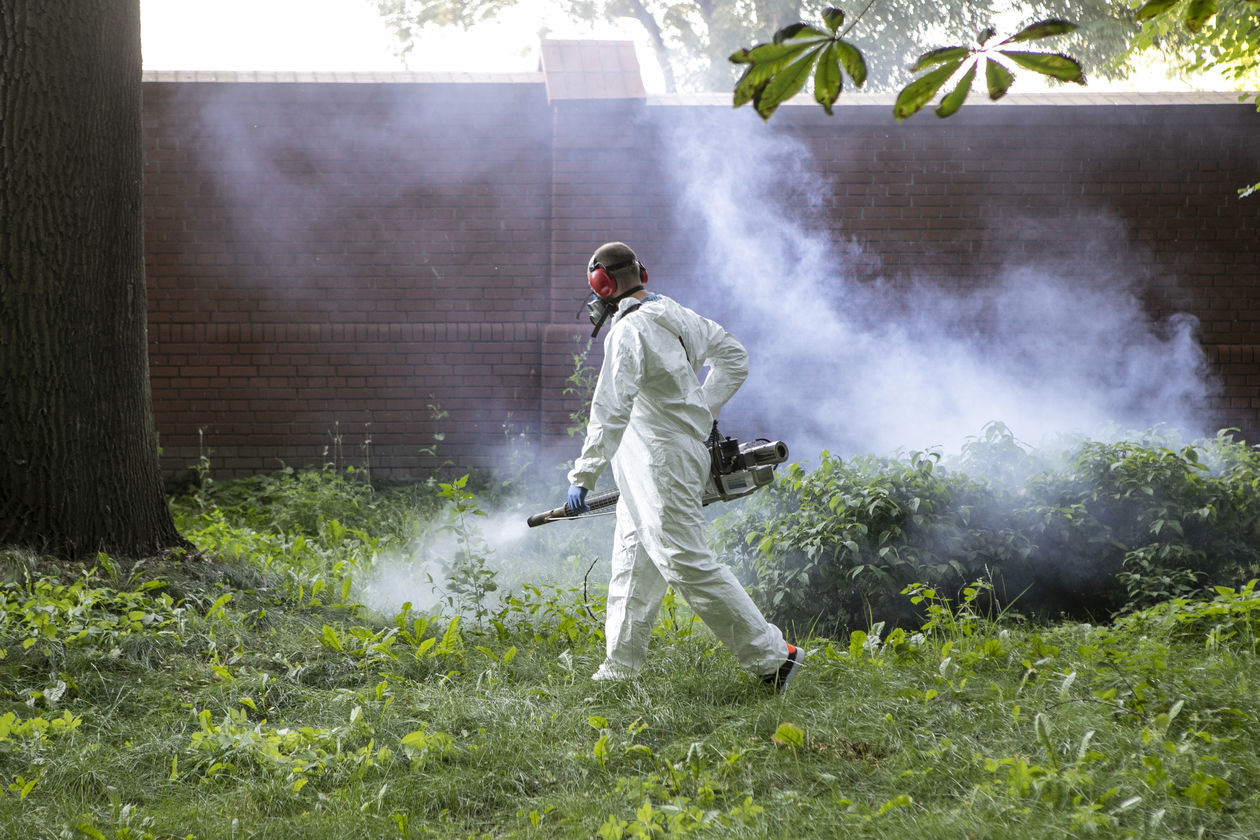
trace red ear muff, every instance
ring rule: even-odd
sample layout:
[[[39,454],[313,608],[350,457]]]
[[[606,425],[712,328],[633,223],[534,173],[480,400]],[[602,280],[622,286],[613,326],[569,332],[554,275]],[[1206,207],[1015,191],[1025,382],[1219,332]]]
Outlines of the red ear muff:
[[[588,280],[591,287],[595,294],[602,298],[609,298],[616,294],[617,287],[617,283],[603,266],[597,266],[588,273]]]
[[[640,283],[643,285],[647,285],[648,281],[648,274],[646,269],[640,262]]]

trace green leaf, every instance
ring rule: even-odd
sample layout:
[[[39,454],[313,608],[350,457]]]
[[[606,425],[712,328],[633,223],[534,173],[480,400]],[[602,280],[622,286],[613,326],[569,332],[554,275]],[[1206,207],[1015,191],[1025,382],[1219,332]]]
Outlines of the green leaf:
[[[898,95],[894,107],[894,116],[899,121],[913,115],[923,108],[958,69],[963,64],[961,59],[941,67],[907,85]]]
[[[605,732],[596,742],[592,751],[593,756],[601,766],[606,766],[610,753],[608,745],[609,743],[609,735]]]
[[[830,34],[822,31],[808,24],[802,23],[795,23],[780,29],[773,36],[773,43],[780,44],[795,39],[813,39],[818,38],[830,40]]]
[[[97,828],[85,819],[76,825],[76,830],[86,836],[95,840],[106,840],[105,835]]]
[[[1135,20],[1139,22],[1147,20],[1162,14],[1180,2],[1180,0],[1150,0],[1135,12]]]
[[[781,28],[774,33],[772,37],[772,43],[776,44],[780,44],[784,41],[794,37],[803,30],[807,28],[808,25],[802,22],[798,22]]]
[[[322,628],[320,639],[321,643],[327,647],[334,650],[340,651],[344,650],[342,642],[335,629],[329,625],[325,624]]]
[[[1000,50],[999,54],[1008,58],[1024,68],[1065,81],[1085,84],[1085,77],[1080,64],[1070,57],[1053,53],[1029,52]]]
[[[764,120],[768,120],[778,106],[800,91],[809,77],[817,57],[822,48],[808,51],[805,55],[774,76],[767,84],[753,95],[753,107]]]
[[[884,803],[878,811],[878,815],[882,815],[897,808],[910,807],[913,803],[913,798],[906,794],[900,794]]]
[[[1014,80],[1013,74],[997,61],[987,60],[985,70],[989,96],[991,100],[997,100],[1006,94]]]
[[[232,593],[228,592],[218,598],[207,612],[206,619],[213,619],[222,613],[224,607],[232,598]]]
[[[867,67],[863,55],[856,47],[846,41],[835,41],[832,47],[845,71],[857,86],[861,87],[867,79]]]
[[[410,732],[401,739],[401,743],[405,746],[412,746],[418,744],[424,744],[429,740],[430,736],[426,729],[421,729]]]
[[[1217,5],[1216,0],[1191,0],[1187,8],[1185,18],[1185,26],[1193,33],[1197,33],[1217,13]]]
[[[823,11],[822,16],[825,24],[833,35],[843,23],[845,18],[845,14],[842,10],[833,7],[829,7]]]
[[[842,89],[842,77],[836,53],[837,44],[833,43],[823,50],[819,56],[814,77],[814,97],[828,115],[832,115],[832,106],[839,96]]]
[[[960,46],[955,46],[935,49],[920,56],[913,66],[909,69],[913,72],[917,72],[928,67],[957,59],[961,60],[972,52],[972,48]]]
[[[785,722],[779,725],[772,737],[772,742],[796,749],[802,748],[804,744],[804,734],[801,729],[790,723]]]
[[[751,101],[765,120],[781,102],[797,92],[807,79],[815,55],[832,42],[827,34],[804,24],[795,24],[777,32],[773,43],[756,45],[750,49],[742,49],[728,57],[732,63],[750,65],[735,85],[733,104],[736,108]],[[784,89],[797,80],[796,73],[801,73],[797,87],[783,96]],[[806,61],[808,67],[798,67],[799,61]],[[808,50],[805,59],[798,58]],[[774,82],[780,79],[779,87]]]
[[[756,45],[750,49],[742,49],[729,56],[730,62],[738,64],[766,64],[776,62],[785,62],[809,47],[809,43],[771,43]]]
[[[747,60],[749,66],[736,84],[734,92],[734,107],[739,107],[756,98],[775,76],[788,66],[794,58],[808,47],[804,45],[793,45],[787,46],[770,44],[754,47],[752,51],[748,51]],[[741,53],[737,53],[730,58],[734,63],[742,63],[736,59]]]
[[[943,118],[953,115],[961,108],[969,93],[977,73],[976,65],[974,62],[951,93],[945,96],[936,110],[937,116]]]
[[[1046,19],[1030,24],[1019,32],[1001,42],[1003,44],[1014,43],[1038,39],[1067,33],[1078,29],[1077,25],[1068,21],[1057,19]]]

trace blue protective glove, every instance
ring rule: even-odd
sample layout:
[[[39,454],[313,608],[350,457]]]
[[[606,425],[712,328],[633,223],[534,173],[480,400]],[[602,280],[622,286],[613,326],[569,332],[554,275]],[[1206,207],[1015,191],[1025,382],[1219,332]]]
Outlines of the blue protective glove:
[[[566,505],[567,510],[573,513],[587,512],[590,509],[585,500],[588,492],[587,488],[573,483],[568,490]]]

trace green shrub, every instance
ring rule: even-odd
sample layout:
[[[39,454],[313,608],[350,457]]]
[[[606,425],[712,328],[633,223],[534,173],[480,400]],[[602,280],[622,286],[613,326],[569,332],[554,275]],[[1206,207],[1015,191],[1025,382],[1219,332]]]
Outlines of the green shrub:
[[[440,506],[438,482],[432,481],[376,489],[351,468],[341,472],[332,468],[296,470],[289,466],[275,472],[221,483],[205,478],[198,487],[171,502],[177,518],[192,519],[188,527],[195,529],[197,516],[208,516],[216,509],[234,526],[289,535],[318,536],[324,523],[335,519],[347,527],[379,534],[397,532],[433,516]]]
[[[1260,454],[1226,434],[1177,449],[1154,436],[1113,443],[1081,441],[1062,454],[1019,446],[1005,428],[995,424],[947,467],[934,452],[891,458],[860,457],[846,461],[825,452],[811,472],[794,463],[769,489],[717,524],[717,542],[771,619],[795,629],[831,633],[868,625],[873,619],[902,624],[918,621],[898,594],[910,583],[927,583],[952,598],[963,584],[982,579],[991,582],[994,606],[1047,617],[1060,615],[1097,619],[1171,598],[1210,593],[1212,585],[1237,585],[1260,572],[1260,493]]]

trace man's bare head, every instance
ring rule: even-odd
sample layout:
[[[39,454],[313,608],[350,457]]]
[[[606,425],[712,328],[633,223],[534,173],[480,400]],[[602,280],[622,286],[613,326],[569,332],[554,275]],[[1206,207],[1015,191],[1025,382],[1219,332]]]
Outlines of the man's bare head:
[[[646,272],[638,261],[634,251],[623,242],[614,241],[602,245],[594,252],[588,265],[588,277],[594,290],[602,297],[610,297],[623,293],[647,281]],[[600,284],[599,269],[616,284],[604,282]]]

